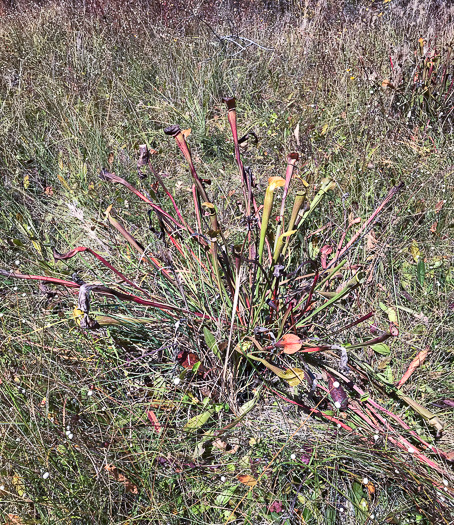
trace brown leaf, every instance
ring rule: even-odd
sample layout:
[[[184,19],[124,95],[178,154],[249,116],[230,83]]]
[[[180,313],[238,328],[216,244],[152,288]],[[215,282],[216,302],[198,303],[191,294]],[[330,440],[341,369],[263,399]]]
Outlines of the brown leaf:
[[[7,514],[7,520],[5,523],[5,525],[25,525],[25,523],[19,516],[12,514]]]
[[[444,203],[444,201],[440,201],[436,204],[435,209],[436,213],[439,213],[443,207]]]
[[[213,441],[212,445],[216,448],[223,451],[228,454],[234,454],[238,451],[239,447],[239,445],[231,446],[225,442],[218,438],[217,439]]]
[[[49,196],[52,196],[54,192],[53,191],[53,187],[51,186],[47,186],[44,191],[45,194]]]
[[[367,251],[371,251],[375,250],[378,243],[378,241],[375,236],[372,230],[366,236],[366,241],[367,241],[366,245],[366,249]]]
[[[410,377],[417,368],[422,365],[426,358],[429,352],[429,347],[427,347],[419,353],[412,361],[409,366],[407,370],[404,374],[401,379],[397,384],[397,388],[400,388]]]
[[[177,359],[180,364],[185,368],[188,369],[192,369],[195,364],[200,361],[199,357],[195,353],[187,352],[185,349],[178,354]]]
[[[366,486],[368,493],[369,498],[372,498],[374,496],[375,492],[375,487],[372,482],[369,482]]]
[[[110,152],[108,156],[108,161],[109,165],[112,165],[114,161],[114,153],[112,152]]]
[[[149,420],[152,424],[154,428],[157,432],[160,432],[162,428],[157,417],[153,411],[151,410],[150,409],[147,413],[147,416]]]
[[[238,475],[237,478],[239,481],[249,487],[253,487],[257,484],[257,480],[253,477],[249,475]]]
[[[387,89],[388,87],[394,89],[395,89],[395,86],[391,83],[389,79],[384,79],[382,82],[382,88]]]
[[[432,233],[436,233],[438,223],[436,220],[432,225],[430,229],[430,230]]]
[[[138,494],[138,490],[137,486],[133,484],[122,474],[118,470],[113,464],[109,464],[105,466],[105,468],[115,480],[119,482],[124,484],[126,491],[133,494]]]

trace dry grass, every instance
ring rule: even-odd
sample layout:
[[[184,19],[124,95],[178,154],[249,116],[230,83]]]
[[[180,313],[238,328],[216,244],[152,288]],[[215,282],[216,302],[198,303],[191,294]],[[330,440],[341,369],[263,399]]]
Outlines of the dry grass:
[[[201,291],[206,275],[185,280],[182,265],[154,231],[160,226],[132,194],[98,179],[100,167],[107,167],[151,195],[153,180],[136,178],[137,145],[146,143],[157,151],[151,160],[174,195],[185,217],[192,217],[191,177],[183,160],[162,129],[174,123],[192,130],[189,139],[198,174],[213,181],[208,189],[232,243],[245,232],[237,202],[241,193],[222,96],[236,94],[241,132],[256,131],[260,142],[244,147],[243,163],[252,167],[261,199],[269,176],[284,175],[286,153],[295,150],[302,156],[293,190],[302,187],[304,177],[314,187],[324,177],[332,177],[337,184],[297,238],[289,260],[290,267],[308,261],[307,274],[320,264],[318,249],[326,244],[336,245],[352,218],[367,219],[393,185],[403,182],[406,187],[373,227],[373,236],[362,237],[348,253],[348,264],[365,263],[368,279],[361,291],[330,313],[316,318],[315,332],[322,337],[373,309],[376,326],[388,324],[387,307],[397,311],[400,336],[392,341],[390,357],[361,349],[355,356],[395,383],[418,352],[429,346],[429,357],[403,388],[405,393],[436,413],[446,426],[439,441],[428,424],[386,389],[375,388],[363,377],[354,379],[428,441],[447,452],[453,448],[452,409],[439,401],[454,398],[452,383],[454,277],[453,272],[453,152],[450,84],[426,103],[424,87],[414,82],[419,37],[439,50],[450,81],[454,80],[447,49],[453,38],[452,7],[442,2],[335,3],[322,0],[270,10],[248,3],[223,6],[135,3],[120,6],[96,1],[86,6],[50,4],[38,9],[21,3],[19,11],[6,11],[0,20],[0,84],[0,168],[3,182],[0,215],[0,268],[71,280],[74,272],[87,281],[115,285],[116,277],[88,254],[55,263],[51,249],[63,252],[80,245],[97,251],[152,295],[176,303],[180,296],[154,271],[145,266],[104,216],[109,205],[147,252],[178,268],[190,301],[194,295],[208,314],[229,315],[208,285]],[[203,337],[194,336],[190,320],[176,321],[147,307],[95,297],[92,308],[97,314],[135,317],[149,322],[89,331],[80,329],[71,315],[78,298],[73,292],[50,285],[44,290],[31,281],[1,280],[0,509],[7,524],[15,514],[25,523],[225,523],[235,509],[236,523],[394,523],[405,524],[452,523],[452,467],[431,455],[445,471],[446,490],[440,475],[390,445],[388,433],[376,439],[350,412],[346,420],[357,432],[347,433],[277,397],[272,388],[306,404],[306,389],[286,390],[270,371],[245,368],[227,395],[213,379],[201,380],[183,372],[176,355],[183,349],[194,349],[206,364],[218,366]],[[209,408],[212,412],[205,432],[223,428],[235,419],[234,412],[258,392],[257,403],[240,424],[220,436],[229,450],[218,449],[212,436],[182,431],[189,419]],[[354,343],[365,336],[363,325],[343,333],[341,343]],[[237,481],[239,473],[261,478],[252,491]],[[329,357],[307,359],[307,367],[337,366]],[[279,357],[276,365],[303,364],[302,358]],[[311,285],[309,277],[296,282],[295,291]],[[148,411],[152,410],[163,429],[158,433]],[[226,336],[219,327],[214,336],[220,344]]]

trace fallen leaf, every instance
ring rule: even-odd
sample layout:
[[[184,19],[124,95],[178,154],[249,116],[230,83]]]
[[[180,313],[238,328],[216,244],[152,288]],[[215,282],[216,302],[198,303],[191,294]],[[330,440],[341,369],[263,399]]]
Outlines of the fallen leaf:
[[[154,428],[157,432],[160,432],[162,428],[157,417],[153,411],[151,410],[150,409],[147,413],[147,416],[149,420],[152,424]]]
[[[432,225],[430,229],[430,230],[432,233],[436,233],[438,223],[436,220]]]
[[[424,350],[420,351],[410,364],[408,368],[404,374],[401,379],[397,384],[397,388],[400,388],[410,377],[417,368],[422,365],[426,358],[429,352],[429,347],[426,347]]]
[[[114,465],[108,463],[105,468],[115,480],[119,482],[124,484],[126,492],[134,494],[138,494],[138,490],[137,486],[133,484],[122,474],[118,470]]]
[[[47,186],[44,191],[45,194],[49,196],[52,196],[54,192],[53,191],[53,187],[51,186]]]
[[[238,451],[239,447],[238,443],[234,446],[231,446],[225,442],[218,438],[218,439],[214,440],[212,444],[213,446],[214,447],[228,454],[234,454]]]
[[[180,364],[185,368],[188,369],[192,369],[195,364],[200,361],[196,353],[187,352],[185,349],[178,354],[177,359]]]
[[[375,487],[372,482],[369,482],[366,486],[368,493],[369,498],[372,498],[374,496],[375,492]]]
[[[366,251],[371,251],[375,250],[378,243],[378,241],[375,236],[372,230],[366,236]]]
[[[23,183],[24,189],[28,189],[30,185],[30,179],[29,175],[25,175],[23,179]]]
[[[14,474],[12,478],[12,483],[15,488],[16,491],[19,496],[22,497],[25,495],[25,486],[22,477],[17,474]]]
[[[302,343],[300,339],[297,335],[293,334],[285,334],[280,341],[276,346],[283,349],[284,354],[293,354],[299,351],[302,345]]]
[[[440,201],[436,204],[435,209],[436,213],[439,213],[443,207],[444,203],[444,201]]]
[[[17,515],[11,514],[7,514],[7,520],[5,523],[5,525],[25,525],[25,522]]]
[[[110,152],[108,156],[108,161],[109,165],[112,165],[114,161],[114,153],[112,152]]]
[[[421,254],[417,243],[415,240],[413,240],[409,250],[415,262],[418,262]]]
[[[291,386],[296,386],[303,382],[305,378],[305,374],[303,370],[298,368],[293,368],[291,369],[287,369],[280,377],[286,381]]]
[[[389,79],[384,79],[381,84],[382,88],[386,89],[388,88],[395,89],[395,86],[391,83]]]
[[[237,478],[241,483],[247,485],[245,486],[253,487],[257,484],[257,480],[253,477],[249,475],[238,475]]]
[[[183,130],[180,132],[184,135],[185,139],[189,137],[191,133],[192,129],[190,128]]]

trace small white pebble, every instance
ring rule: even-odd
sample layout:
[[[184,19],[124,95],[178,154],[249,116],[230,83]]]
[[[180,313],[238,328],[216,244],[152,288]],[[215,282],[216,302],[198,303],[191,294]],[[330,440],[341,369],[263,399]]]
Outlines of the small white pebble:
[[[366,477],[364,478],[363,479],[363,484],[367,485],[369,482],[368,478]]]
[[[68,437],[69,440],[72,440],[74,436],[73,435],[72,433],[69,433],[67,437]]]
[[[290,456],[292,460],[295,460],[296,459],[296,455],[295,454],[291,454],[291,456]]]
[[[344,512],[344,508],[342,507],[340,507],[339,510],[340,513],[343,513]]]
[[[50,477],[48,476],[50,475],[49,472],[45,472],[42,477],[44,480]]]
[[[71,432],[68,428],[68,431],[67,429],[65,433],[68,437],[71,433]]]
[[[176,385],[178,385],[180,382],[180,378],[178,377],[176,377],[173,379],[173,383]]]
[[[372,520],[375,519],[375,515],[373,514],[372,514],[368,517]]]
[[[341,407],[341,403],[337,401],[334,403],[334,406],[338,409],[342,408]]]
[[[377,434],[376,433],[373,437],[373,438],[376,442],[379,438],[379,435]]]
[[[92,396],[93,395],[93,391],[91,389],[87,391],[87,396]]]
[[[395,473],[398,474],[399,474],[399,472],[396,468],[395,470]]]
[[[225,482],[226,481],[226,477],[225,476],[221,476],[221,478],[220,478],[222,482]]]
[[[69,431],[70,429],[70,425],[67,425],[66,429]]]
[[[448,487],[449,484],[447,480],[446,481],[444,478],[443,483],[445,486],[446,487]]]
[[[25,389],[21,389],[21,393],[24,394],[26,393],[26,390]]]
[[[335,388],[339,388],[340,384],[340,383],[336,381],[333,383],[333,387]]]
[[[17,291],[17,286],[13,287],[13,290],[16,291]]]
[[[415,449],[411,447],[408,448],[408,453],[412,454],[415,453]]]
[[[0,485],[0,490],[2,490],[3,491],[5,487],[3,486],[5,485]]]
[[[0,317],[4,317],[2,316],[4,315],[2,311],[0,314]]]
[[[25,297],[26,295],[26,293],[24,293],[23,292],[22,297]]]
[[[20,261],[18,260],[16,260],[15,263],[16,266],[19,266],[20,265]]]
[[[15,442],[16,440],[16,442],[20,442],[20,438],[18,438],[20,437],[16,438]]]

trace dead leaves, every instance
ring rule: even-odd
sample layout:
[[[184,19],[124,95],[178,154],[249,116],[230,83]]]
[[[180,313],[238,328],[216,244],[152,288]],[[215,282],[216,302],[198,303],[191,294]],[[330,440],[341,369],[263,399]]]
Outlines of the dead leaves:
[[[138,487],[131,482],[122,474],[119,471],[114,465],[110,464],[105,466],[105,470],[109,473],[114,480],[123,484],[127,493],[138,494]]]
[[[191,370],[199,375],[203,375],[207,372],[207,368],[203,366],[197,354],[183,350],[178,354],[177,359],[181,366],[187,370]]]
[[[444,205],[444,201],[440,201],[436,204],[435,209],[436,213],[439,213],[443,207]]]
[[[152,424],[155,430],[159,433],[162,429],[162,428],[157,417],[153,411],[151,410],[150,409],[147,413],[147,416],[149,420]]]
[[[227,454],[233,455],[234,454],[238,451],[239,447],[238,443],[237,445],[232,446],[218,438],[213,441],[212,445],[213,447],[218,449]]]
[[[370,231],[366,236],[366,251],[370,252],[375,250],[379,241],[377,240],[373,231]]]
[[[194,365],[200,361],[196,353],[187,352],[185,349],[184,351],[182,351],[178,354],[177,359],[181,366],[182,366],[186,369],[192,369]]]
[[[25,525],[25,522],[17,515],[11,514],[7,514],[7,520],[5,523],[5,525]]]
[[[401,379],[397,384],[397,388],[400,388],[410,377],[417,368],[423,364],[429,352],[429,346],[423,350],[419,352],[417,356],[413,359],[409,366],[407,370],[404,374]]]
[[[257,480],[253,477],[249,475],[238,475],[237,478],[241,483],[249,487],[253,487],[257,484]]]

